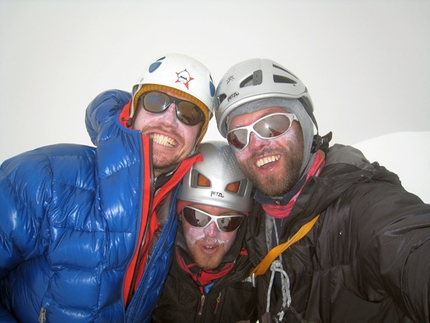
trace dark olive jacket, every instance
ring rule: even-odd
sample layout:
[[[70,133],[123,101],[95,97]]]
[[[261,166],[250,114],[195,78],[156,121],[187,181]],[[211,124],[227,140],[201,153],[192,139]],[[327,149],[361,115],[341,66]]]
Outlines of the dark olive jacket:
[[[282,263],[290,282],[291,304],[288,312],[296,312],[297,322],[346,322],[350,323],[377,322],[429,322],[430,248],[430,205],[424,203],[416,196],[405,191],[397,176],[376,163],[370,164],[359,151],[349,146],[333,145],[327,154],[325,167],[319,177],[312,177],[304,187],[291,212],[281,227],[280,243],[285,242],[304,224],[320,213],[320,218],[308,234],[285,251],[282,255]],[[272,218],[265,215],[263,209],[257,205],[249,218],[246,242],[254,267],[267,253],[266,233]],[[257,277],[260,316],[265,312],[271,270]],[[271,295],[270,311],[273,317],[279,311],[281,299],[274,286]]]

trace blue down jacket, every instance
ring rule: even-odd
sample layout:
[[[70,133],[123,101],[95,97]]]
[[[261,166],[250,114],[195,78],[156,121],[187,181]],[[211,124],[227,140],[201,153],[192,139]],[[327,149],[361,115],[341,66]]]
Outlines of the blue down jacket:
[[[44,147],[13,157],[2,164],[0,172],[0,322],[37,322],[39,317],[44,322],[78,323],[89,322],[148,322],[157,301],[170,264],[171,253],[177,226],[174,214],[175,204],[170,207],[171,193],[165,195],[169,200],[170,214],[151,256],[135,295],[125,311],[124,304],[124,275],[137,248],[142,216],[142,198],[151,192],[143,192],[143,183],[150,180],[143,164],[145,141],[149,144],[149,139],[135,130],[128,129],[119,122],[119,114],[131,97],[129,93],[120,91],[108,91],[99,95],[88,107],[86,118],[87,129],[96,148],[79,145],[63,144]]]

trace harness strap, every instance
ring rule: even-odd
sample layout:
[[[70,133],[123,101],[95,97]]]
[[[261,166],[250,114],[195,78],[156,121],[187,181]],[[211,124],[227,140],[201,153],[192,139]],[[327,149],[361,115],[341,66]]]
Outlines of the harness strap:
[[[306,235],[311,229],[314,225],[318,219],[320,215],[318,215],[302,226],[292,238],[285,242],[271,249],[265,257],[255,268],[251,270],[250,275],[254,281],[255,276],[263,275],[267,270],[275,259],[289,247],[293,244],[298,241]]]

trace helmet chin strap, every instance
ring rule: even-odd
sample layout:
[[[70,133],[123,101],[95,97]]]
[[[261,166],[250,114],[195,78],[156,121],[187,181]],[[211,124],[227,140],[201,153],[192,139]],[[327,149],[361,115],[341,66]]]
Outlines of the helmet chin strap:
[[[128,128],[129,127],[132,127],[134,123],[134,119],[133,118],[129,118],[126,124]]]
[[[329,146],[329,142],[331,141],[332,137],[332,132],[328,132],[325,136],[319,136],[319,134],[314,135],[313,142],[312,146],[311,153],[315,153],[319,150],[321,149],[325,153],[327,153]]]
[[[179,167],[180,163],[164,168],[154,168],[154,173],[158,173],[163,174],[171,173],[177,169]]]
[[[197,138],[193,148],[189,155],[186,157],[188,158],[193,156],[198,153],[198,149],[201,143],[198,142],[199,139]]]
[[[165,168],[154,168],[154,172],[155,172],[164,173],[162,174],[170,173],[174,171],[178,168],[181,163],[181,162],[178,163],[173,165]],[[197,138],[193,148],[189,155],[186,157],[188,158],[196,154],[199,145],[197,143],[198,138]]]

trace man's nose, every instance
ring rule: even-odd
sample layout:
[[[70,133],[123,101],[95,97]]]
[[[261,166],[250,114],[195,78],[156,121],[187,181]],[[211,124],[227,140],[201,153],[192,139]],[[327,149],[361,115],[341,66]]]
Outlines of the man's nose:
[[[219,232],[215,222],[213,222],[208,225],[208,226],[204,228],[204,232],[207,237],[212,237],[216,236],[218,232]]]
[[[257,150],[261,149],[261,147],[265,146],[270,143],[269,142],[270,139],[263,139],[261,138],[256,134],[252,131],[249,135],[249,139],[248,137],[249,142],[248,144],[253,150]]]
[[[162,121],[166,123],[167,124],[173,124],[177,122],[176,109],[176,105],[173,101],[163,113],[162,116]]]

